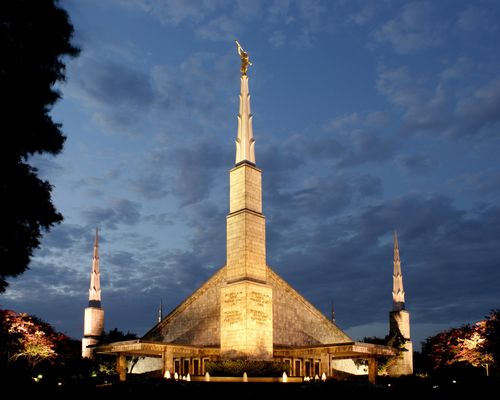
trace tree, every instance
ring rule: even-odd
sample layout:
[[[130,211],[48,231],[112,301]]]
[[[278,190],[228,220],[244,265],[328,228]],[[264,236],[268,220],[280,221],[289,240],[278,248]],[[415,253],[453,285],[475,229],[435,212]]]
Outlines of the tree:
[[[56,0],[1,0],[0,5],[0,102],[2,141],[0,148],[0,197],[4,205],[0,211],[1,230],[0,235],[0,292],[4,292],[8,284],[5,278],[17,276],[26,270],[34,250],[39,247],[42,231],[46,231],[63,219],[52,204],[51,195],[52,185],[37,176],[37,169],[29,165],[29,157],[37,153],[57,154],[62,150],[65,138],[61,130],[61,124],[54,122],[49,114],[52,106],[61,97],[54,85],[65,80],[65,65],[62,60],[64,56],[76,56],[80,51],[71,44],[73,29],[66,11],[59,7]]]
[[[48,324],[33,316],[23,313],[19,313],[9,310],[0,310],[0,320],[2,328],[2,336],[6,339],[1,349],[3,354],[7,357],[9,362],[23,361],[32,369],[38,364],[43,361],[52,361],[57,357],[56,348],[57,342],[62,340],[64,335],[58,333]]]
[[[459,328],[453,328],[439,333],[426,339],[422,346],[422,354],[428,361],[428,363],[432,369],[436,369],[448,366],[459,361],[458,360],[457,355],[460,349],[461,340],[470,337],[472,333],[472,327],[469,325],[465,325]]]
[[[432,369],[441,369],[452,366],[485,367],[487,372],[490,366],[497,368],[499,361],[498,346],[500,335],[500,310],[493,310],[487,318],[470,325],[465,325],[459,328],[455,328],[444,331],[426,339],[422,347],[422,354],[428,361]]]
[[[365,337],[362,340],[362,342],[393,347],[396,352],[396,356],[379,357],[377,365],[378,365],[378,373],[384,375],[386,374],[388,368],[397,358],[403,351],[407,351],[404,347],[405,343],[405,339],[399,331],[392,332],[384,338],[376,337],[377,336]]]
[[[121,332],[123,331],[118,330],[118,328],[114,328],[104,333],[100,341],[101,344],[111,343],[113,342],[131,340],[136,339],[138,338],[136,334],[132,332],[128,331],[127,333]]]

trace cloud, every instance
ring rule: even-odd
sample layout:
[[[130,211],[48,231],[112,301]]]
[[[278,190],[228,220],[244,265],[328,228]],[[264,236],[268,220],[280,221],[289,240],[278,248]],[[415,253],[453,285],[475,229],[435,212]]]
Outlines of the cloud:
[[[366,24],[373,19],[375,15],[377,10],[377,6],[373,3],[367,3],[363,2],[359,5],[359,9],[353,12],[349,15],[348,19],[357,25],[362,26]]]
[[[88,59],[84,61],[85,65],[85,73],[80,75],[76,79],[78,84],[88,95],[93,100],[100,104],[109,106],[112,105],[119,107],[131,107],[135,109],[146,109],[153,101],[154,95],[149,76],[141,71],[133,69],[125,65],[110,61],[96,61]]]
[[[187,148],[177,148],[170,151],[169,157],[176,166],[176,172],[172,191],[181,202],[181,205],[186,205],[198,202],[207,198],[210,194],[215,176],[221,176],[221,173],[228,164],[229,154],[225,154],[222,148],[205,142],[201,142]]]
[[[463,78],[465,74],[471,70],[474,64],[466,57],[460,57],[457,62],[447,68],[441,72],[440,77],[442,81],[448,81],[454,79],[459,79]]]
[[[169,194],[174,196],[183,206],[199,202],[209,197],[214,186],[214,180],[216,176],[221,176],[226,170],[232,155],[227,147],[220,147],[202,139],[198,142],[194,142],[189,146],[182,146],[157,149],[151,152],[145,163],[138,179],[132,181],[133,188],[145,198],[154,199],[162,198]]]
[[[397,156],[397,161],[403,173],[408,174],[421,174],[429,171],[434,165],[432,158],[424,154],[419,153],[417,154],[405,154]]]
[[[211,20],[205,24],[200,27],[197,32],[200,37],[216,41],[219,40],[234,40],[234,38],[240,36],[241,28],[237,20],[224,16],[220,16]]]
[[[477,173],[471,173],[460,176],[452,182],[458,185],[463,188],[464,184],[474,193],[481,197],[485,195],[490,194],[500,193],[500,172],[488,170]]]
[[[330,157],[335,160],[335,165],[341,168],[352,167],[372,162],[382,162],[392,158],[395,150],[395,141],[385,131],[388,125],[387,115],[381,112],[373,112],[362,115],[356,112],[348,115],[340,116],[332,120],[325,126],[325,130],[334,134],[338,139],[336,151],[330,152]],[[318,147],[325,145],[318,140]]]
[[[500,121],[500,77],[496,76],[484,82],[465,88],[455,88],[445,84],[446,80],[436,82],[433,87],[424,77],[412,77],[408,68],[404,67],[390,69],[381,66],[376,83],[377,89],[386,96],[389,101],[403,111],[401,131],[405,133],[442,135],[450,138],[485,137],[495,135]]]
[[[122,54],[116,50],[97,49],[82,53],[78,60],[70,64],[70,79],[64,93],[82,102],[93,121],[107,133],[137,137],[162,135],[167,136],[177,136],[181,131],[184,138],[188,132],[205,132],[208,128],[215,129],[223,124],[225,114],[220,102],[213,102],[214,98],[229,99],[227,80],[234,77],[234,68],[230,68],[233,53],[222,56],[204,52],[192,54],[177,65],[156,64],[145,69],[141,66],[135,66],[139,55],[137,50],[131,50],[134,61],[128,60],[130,54]]]
[[[204,19],[207,12],[211,10],[217,2],[208,2],[200,0],[113,0],[120,6],[138,9],[151,15],[163,23],[177,25],[186,21],[200,21]]]
[[[35,154],[30,156],[28,162],[32,166],[38,170],[38,175],[43,179],[47,179],[51,180],[54,176],[59,176],[65,172],[68,172],[66,168],[56,161],[54,156],[46,155]]]
[[[391,158],[395,150],[394,142],[389,139],[377,135],[364,132],[357,132],[352,135],[351,147],[347,152],[343,152],[337,163],[341,167],[350,167],[360,165],[369,162],[381,162]]]
[[[457,27],[463,31],[470,32],[475,30],[484,26],[487,19],[488,15],[485,10],[478,7],[474,5],[470,5],[460,13],[456,22]]]
[[[497,304],[498,298],[493,287],[500,277],[497,267],[499,260],[495,254],[496,238],[500,231],[500,210],[494,206],[485,206],[475,212],[466,212],[456,207],[451,199],[443,195],[415,193],[352,209],[349,213],[335,215],[334,206],[330,212],[326,211],[323,221],[303,225],[301,231],[282,229],[280,239],[276,244],[273,236],[268,239],[269,261],[279,273],[310,300],[322,309],[328,309],[328,298],[338,304],[337,315],[343,327],[349,327],[362,321],[367,324],[385,319],[391,305],[392,265],[392,248],[391,233],[394,228],[398,230],[408,308],[417,322],[438,323],[447,318],[450,308],[457,320],[470,320]],[[460,309],[456,302],[457,297],[470,300],[472,307]],[[484,276],[490,277],[485,287]],[[315,213],[311,208],[302,212]],[[272,216],[277,211],[273,209],[268,213]]]
[[[406,54],[427,48],[440,46],[444,42],[443,33],[444,26],[438,25],[433,16],[433,9],[431,3],[426,1],[420,1],[416,2],[411,2],[403,5],[399,14],[394,18],[388,21],[373,33],[375,40],[379,42],[389,42],[397,53]]]
[[[276,48],[278,48],[283,47],[286,43],[286,36],[283,32],[279,31],[275,31],[270,35],[268,40],[271,45]]]
[[[450,128],[450,134],[464,136],[474,135],[475,133],[489,131],[492,133],[496,133],[500,119],[500,77],[497,78],[480,87],[473,91],[472,96],[463,96],[458,99],[455,110],[455,114],[457,118],[456,125]]]
[[[87,223],[93,226],[103,226],[111,230],[117,229],[118,224],[133,225],[137,224],[140,219],[140,204],[129,200],[117,198],[110,201],[110,205],[107,207],[93,207],[82,211],[81,213]]]
[[[321,0],[309,0],[261,2],[256,0],[252,1],[233,1],[172,0],[154,0],[150,1],[142,0],[114,0],[116,4],[126,8],[142,11],[163,24],[175,26],[186,25],[190,27],[199,38],[215,41],[226,41],[249,34],[249,30],[256,24],[264,31],[283,31],[286,27],[289,33],[295,32],[290,39],[289,43],[296,47],[311,47],[318,33],[332,30],[332,24],[330,10],[331,6],[330,2]],[[275,36],[274,44],[280,46],[281,40]]]
[[[92,243],[92,239],[93,231],[84,226],[62,222],[62,223],[52,228],[50,232],[44,235],[43,242],[43,247],[54,249],[69,249],[82,244],[83,243]]]

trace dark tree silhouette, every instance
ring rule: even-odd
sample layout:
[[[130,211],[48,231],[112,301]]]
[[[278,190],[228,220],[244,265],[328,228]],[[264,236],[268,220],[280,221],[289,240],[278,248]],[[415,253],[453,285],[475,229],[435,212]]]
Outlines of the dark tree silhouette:
[[[138,338],[136,334],[132,332],[128,331],[125,333],[119,330],[117,329],[119,328],[114,328],[104,333],[101,339],[100,343],[103,344],[115,342],[120,341],[131,340],[136,339]]]
[[[7,287],[6,277],[19,275],[27,269],[34,250],[39,247],[42,233],[61,221],[63,216],[55,209],[51,199],[51,185],[37,176],[37,170],[29,165],[29,157],[36,153],[57,154],[62,150],[65,138],[61,131],[61,125],[54,122],[49,114],[52,106],[60,97],[60,93],[54,88],[54,84],[65,80],[64,56],[76,56],[80,50],[71,44],[73,27],[65,10],[59,7],[57,0],[1,0],[0,5],[0,127],[2,142],[0,146],[0,198],[3,205],[0,209],[0,293]]]

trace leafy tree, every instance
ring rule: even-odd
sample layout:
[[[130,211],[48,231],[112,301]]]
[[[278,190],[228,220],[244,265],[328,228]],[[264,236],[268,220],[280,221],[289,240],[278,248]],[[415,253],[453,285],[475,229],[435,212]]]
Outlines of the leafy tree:
[[[391,364],[403,351],[407,351],[404,347],[405,343],[405,339],[399,331],[395,331],[397,332],[392,332],[384,338],[374,336],[368,337],[363,337],[362,342],[393,347],[396,352],[396,355],[391,357],[379,357],[377,361],[378,369],[379,374],[387,374],[387,369]],[[366,365],[366,360],[355,360],[356,365],[362,364]]]
[[[8,357],[7,362],[14,362],[22,360],[26,364],[32,369],[43,361],[53,361],[57,358],[58,354],[56,350],[58,343],[68,339],[65,335],[58,333],[48,324],[33,316],[23,313],[17,313],[11,310],[0,310],[0,321],[2,328],[2,337],[5,341],[1,347],[2,353],[5,357]]]
[[[472,327],[469,325],[465,325],[459,328],[453,328],[439,333],[426,339],[422,346],[422,355],[426,358],[431,369],[441,368],[452,364],[458,361],[457,355],[458,353],[461,339],[469,338],[472,333]]]
[[[492,359],[492,364],[497,370],[500,369],[500,309],[495,309],[497,310],[492,310],[486,320],[485,329],[485,336],[486,340],[483,344],[484,351],[491,355]]]
[[[422,347],[422,353],[429,365],[433,369],[442,369],[447,367],[460,365],[474,367],[492,367],[497,368],[500,360],[498,350],[500,334],[500,310],[493,310],[485,320],[478,321],[474,324],[446,330],[426,339]]]
[[[37,176],[37,170],[28,164],[29,157],[35,154],[49,153],[55,155],[61,151],[65,140],[61,130],[61,124],[54,122],[49,114],[52,106],[61,96],[54,86],[57,82],[65,81],[65,65],[62,60],[64,56],[76,56],[79,50],[71,44],[73,29],[66,11],[59,7],[57,0],[1,0],[0,5],[0,103],[2,142],[0,149],[0,197],[4,205],[0,211],[1,230],[0,235],[0,293],[7,287],[6,277],[19,275],[26,270],[34,250],[39,247],[42,231],[47,231],[62,220],[62,215],[55,209],[51,199],[51,185]]]

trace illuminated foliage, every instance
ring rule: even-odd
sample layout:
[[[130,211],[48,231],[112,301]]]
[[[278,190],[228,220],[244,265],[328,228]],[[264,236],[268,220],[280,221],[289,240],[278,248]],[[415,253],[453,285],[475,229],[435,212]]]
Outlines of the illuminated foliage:
[[[8,361],[12,362],[23,358],[32,369],[40,362],[45,360],[49,361],[55,359],[57,355],[55,349],[58,341],[60,341],[64,335],[58,334],[47,324],[25,313],[19,313],[9,310],[1,310],[1,314],[2,325],[8,339],[7,343],[8,347]]]
[[[479,321],[472,325],[465,325],[459,328],[455,328],[441,332],[427,339],[424,343],[422,348],[422,352],[425,358],[429,361],[432,368],[437,369],[458,364],[467,365],[475,367],[498,366],[499,359],[498,354],[498,341],[500,333],[500,311],[496,310],[491,312],[487,319]]]

